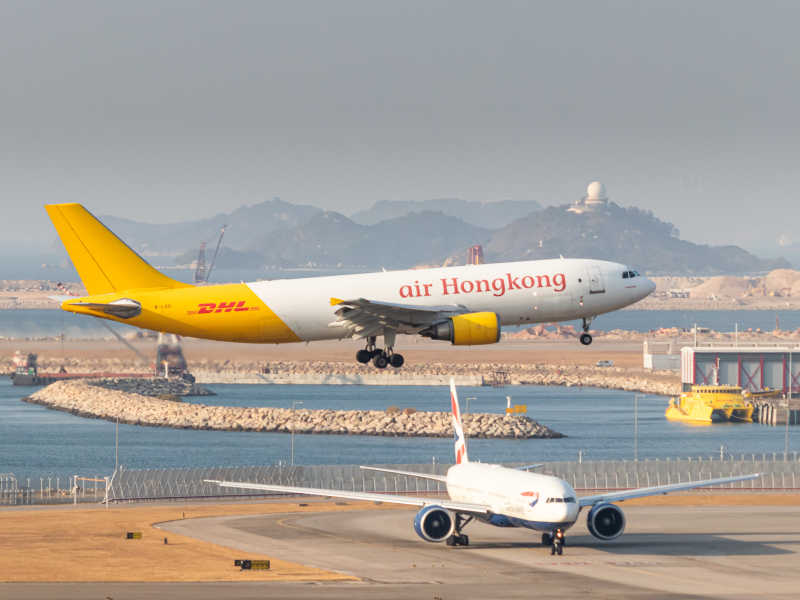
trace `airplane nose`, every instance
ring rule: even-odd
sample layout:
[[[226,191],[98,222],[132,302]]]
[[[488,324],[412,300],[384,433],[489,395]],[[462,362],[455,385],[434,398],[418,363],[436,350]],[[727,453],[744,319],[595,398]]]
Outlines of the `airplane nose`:
[[[657,287],[656,283],[649,279],[650,278],[644,278],[646,279],[645,288],[647,295],[649,295],[655,291]]]

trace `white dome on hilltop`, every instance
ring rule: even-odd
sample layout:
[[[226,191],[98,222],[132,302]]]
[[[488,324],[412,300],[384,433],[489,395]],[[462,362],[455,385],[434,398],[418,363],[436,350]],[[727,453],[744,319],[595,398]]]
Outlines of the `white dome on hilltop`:
[[[604,185],[602,183],[595,181],[590,184],[587,189],[587,199],[604,199],[606,190]]]

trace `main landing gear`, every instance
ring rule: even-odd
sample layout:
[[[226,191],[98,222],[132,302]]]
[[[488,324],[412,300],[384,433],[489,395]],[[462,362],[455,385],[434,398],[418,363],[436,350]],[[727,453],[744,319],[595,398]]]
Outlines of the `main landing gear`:
[[[456,514],[454,532],[451,536],[446,539],[446,546],[469,546],[469,539],[467,535],[463,535],[461,531],[466,525],[474,519],[474,517],[465,518],[458,514]]]
[[[592,343],[592,336],[588,332],[591,325],[595,317],[585,317],[582,322],[582,326],[584,333],[580,335],[580,340],[581,344],[588,346]]]
[[[558,529],[553,532],[542,534],[542,544],[550,547],[550,555],[562,555],[563,551],[563,547],[566,543],[566,539],[562,530]]]
[[[404,363],[404,359],[402,355],[394,353],[391,347],[384,349],[376,348],[376,338],[371,336],[368,341],[366,349],[357,351],[356,359],[359,363],[366,364],[371,361],[376,368],[383,369],[390,365],[394,368],[398,368],[402,367]]]

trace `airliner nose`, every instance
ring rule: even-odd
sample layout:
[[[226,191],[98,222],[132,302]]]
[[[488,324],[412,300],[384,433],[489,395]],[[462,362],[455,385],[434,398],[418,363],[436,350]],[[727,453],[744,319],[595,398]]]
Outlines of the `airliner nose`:
[[[657,287],[657,284],[650,279],[648,278],[643,278],[645,279],[644,290],[646,293],[646,295],[649,295],[655,291]]]

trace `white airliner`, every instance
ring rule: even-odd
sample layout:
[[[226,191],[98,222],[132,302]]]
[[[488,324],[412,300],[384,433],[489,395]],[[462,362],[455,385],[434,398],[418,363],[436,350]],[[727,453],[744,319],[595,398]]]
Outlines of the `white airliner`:
[[[590,533],[601,540],[614,540],[624,532],[625,518],[621,509],[613,503],[625,500],[754,479],[761,475],[754,474],[612,492],[588,496],[578,497],[571,485],[559,478],[526,471],[543,465],[533,465],[512,469],[498,465],[469,462],[455,386],[451,379],[451,399],[454,431],[456,464],[450,468],[445,476],[361,466],[365,469],[445,482],[450,501],[380,493],[352,492],[315,488],[218,481],[209,481],[223,487],[250,489],[391,503],[421,507],[414,520],[414,529],[421,538],[429,542],[446,542],[448,546],[469,545],[469,538],[461,532],[469,522],[476,520],[500,527],[520,527],[542,532],[542,544],[550,547],[550,553],[561,555],[565,541],[565,532],[575,524],[583,507],[590,507],[587,516],[587,526]]]
[[[60,296],[62,310],[120,322],[145,329],[204,339],[248,343],[290,343],[351,338],[365,340],[365,349],[357,351],[356,360],[382,368],[403,366],[404,358],[393,351],[397,334],[418,335],[459,345],[497,344],[503,327],[583,319],[582,345],[591,344],[590,326],[595,316],[621,309],[644,298],[656,289],[655,283],[620,263],[586,259],[558,259],[270,281],[197,287],[170,278],[153,268],[79,204],[58,204],[46,208],[89,295],[84,297]],[[377,348],[377,337],[383,337],[384,348]]]

